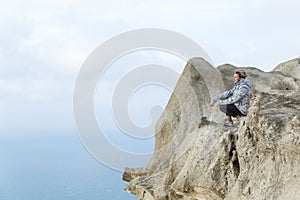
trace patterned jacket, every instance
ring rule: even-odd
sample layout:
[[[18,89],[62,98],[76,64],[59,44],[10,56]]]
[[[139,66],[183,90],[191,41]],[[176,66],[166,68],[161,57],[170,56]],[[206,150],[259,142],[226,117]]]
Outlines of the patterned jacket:
[[[245,78],[236,83],[235,84],[233,88],[218,95],[213,98],[213,102],[216,103],[219,99],[220,101],[220,105],[234,104],[237,108],[242,114],[247,115],[249,107],[250,107],[249,98],[249,97],[251,94],[250,85],[250,81],[246,78]]]

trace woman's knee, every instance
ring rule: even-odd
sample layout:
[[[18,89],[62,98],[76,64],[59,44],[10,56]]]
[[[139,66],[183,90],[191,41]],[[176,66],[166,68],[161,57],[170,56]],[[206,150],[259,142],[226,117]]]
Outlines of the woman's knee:
[[[226,107],[228,106],[224,105],[219,105],[219,108],[222,112],[226,113]]]

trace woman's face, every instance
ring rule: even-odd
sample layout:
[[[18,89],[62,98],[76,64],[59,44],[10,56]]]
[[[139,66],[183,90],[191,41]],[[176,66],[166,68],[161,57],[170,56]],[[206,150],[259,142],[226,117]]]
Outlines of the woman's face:
[[[241,80],[238,74],[234,74],[234,83],[236,83]]]

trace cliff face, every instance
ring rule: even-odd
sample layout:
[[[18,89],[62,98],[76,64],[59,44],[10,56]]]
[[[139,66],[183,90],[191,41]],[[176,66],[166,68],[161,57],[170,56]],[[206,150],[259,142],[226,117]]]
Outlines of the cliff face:
[[[123,179],[130,182],[126,189],[141,199],[148,200],[170,200],[183,199],[187,200],[220,199],[300,199],[300,91],[300,59],[296,59],[278,66],[271,72],[263,72],[255,68],[244,68],[252,84],[251,107],[247,116],[241,119],[238,127],[224,127],[222,123],[225,116],[217,109],[209,106],[212,96],[232,87],[232,77],[236,67],[229,65],[223,65],[215,69],[204,60],[200,58],[193,58],[187,64],[170,100],[157,125],[155,151],[152,158],[145,167],[138,169],[126,169],[123,175]]]

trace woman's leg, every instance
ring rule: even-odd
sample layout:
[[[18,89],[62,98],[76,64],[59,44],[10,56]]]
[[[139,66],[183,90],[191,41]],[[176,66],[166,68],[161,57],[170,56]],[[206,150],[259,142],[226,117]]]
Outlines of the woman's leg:
[[[228,122],[232,122],[232,118],[231,117],[228,113],[227,110],[227,105],[220,105],[220,110],[226,114],[226,121]]]
[[[230,122],[232,121],[232,117],[228,115],[226,115],[226,120]]]
[[[240,118],[240,117],[242,114],[236,107],[234,104],[228,104],[226,105],[220,105],[220,110],[225,113],[228,120],[232,120],[231,117],[235,117]]]
[[[233,126],[233,124],[232,117],[236,117],[239,121],[239,119],[243,114],[238,110],[234,104],[230,104],[226,105],[220,105],[220,110],[226,114],[226,120],[224,124],[224,126]]]

